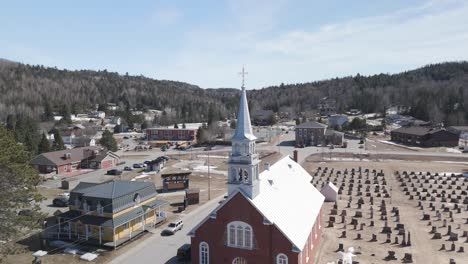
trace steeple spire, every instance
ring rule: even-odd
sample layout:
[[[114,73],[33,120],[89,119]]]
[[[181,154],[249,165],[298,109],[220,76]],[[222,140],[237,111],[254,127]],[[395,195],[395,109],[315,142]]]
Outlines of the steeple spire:
[[[236,129],[234,134],[232,140],[254,140],[257,138],[253,134],[251,125],[250,116],[247,99],[245,87],[245,76],[247,73],[242,66],[242,72],[240,72],[242,79],[242,87],[238,113],[237,118]]]
[[[229,196],[239,190],[243,192],[249,199],[253,199],[259,194],[259,162],[258,155],[256,152],[256,145],[255,141],[256,137],[253,135],[249,112],[245,86],[245,69],[242,67],[242,87],[238,113],[237,118],[236,130],[232,138],[232,151],[229,156],[228,167],[228,194]]]

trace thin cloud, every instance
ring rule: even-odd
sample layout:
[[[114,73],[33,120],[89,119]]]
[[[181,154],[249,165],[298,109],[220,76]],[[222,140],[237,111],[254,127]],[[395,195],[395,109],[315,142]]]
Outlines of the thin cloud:
[[[154,11],[150,17],[150,23],[154,25],[159,26],[165,27],[177,24],[181,21],[183,17],[183,13],[181,9],[175,7],[157,6]]]

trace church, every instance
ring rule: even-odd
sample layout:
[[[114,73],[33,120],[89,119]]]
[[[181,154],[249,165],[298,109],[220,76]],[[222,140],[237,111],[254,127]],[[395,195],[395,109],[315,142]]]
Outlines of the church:
[[[260,162],[256,149],[256,138],[253,134],[247,100],[245,86],[243,81],[236,129],[232,139],[232,151],[229,156],[228,167],[228,197],[190,232],[192,249],[191,251],[192,263],[207,264],[219,264],[223,263],[234,264],[302,264],[313,263],[314,254],[319,244],[322,230],[321,219],[322,206],[324,202],[324,196],[310,183],[312,176],[288,155],[272,165],[263,164],[264,171],[260,173]]]

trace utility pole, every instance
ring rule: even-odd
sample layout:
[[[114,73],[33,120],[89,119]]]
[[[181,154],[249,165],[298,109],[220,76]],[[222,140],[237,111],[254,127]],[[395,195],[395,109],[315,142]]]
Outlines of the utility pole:
[[[210,189],[211,182],[210,167],[210,154],[208,151],[208,200],[211,200],[211,187]]]

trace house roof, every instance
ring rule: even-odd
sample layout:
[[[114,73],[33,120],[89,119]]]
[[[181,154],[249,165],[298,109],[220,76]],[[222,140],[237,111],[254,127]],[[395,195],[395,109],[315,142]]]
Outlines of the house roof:
[[[310,182],[313,178],[303,167],[293,161],[288,155],[271,166],[269,170],[265,170],[259,175],[260,183],[260,189],[259,194],[253,199],[251,199],[239,190],[228,198],[228,201],[238,193],[240,193],[264,216],[266,220],[277,227],[288,240],[294,245],[297,250],[301,251],[304,247],[309,235],[322,207],[325,198]],[[209,215],[197,226],[189,233],[189,235],[194,233],[199,226],[209,219]],[[226,201],[218,206],[210,215],[214,214],[228,202]]]
[[[344,133],[342,132],[337,131],[329,129],[327,129],[325,133],[325,135],[333,135],[344,136]]]
[[[311,122],[302,123],[302,124],[296,126],[296,128],[325,128],[328,126],[324,124],[322,124],[320,123],[315,121],[311,121]]]
[[[448,129],[459,132],[468,132],[468,126],[452,126],[448,128]]]
[[[155,188],[153,183],[149,182],[126,181],[122,181],[112,180],[104,183],[92,185],[92,183],[83,183],[89,186],[82,185],[80,186],[81,183],[74,189],[70,192],[80,193],[87,197],[92,197],[108,199],[114,199],[137,191],[143,189],[153,186]]]
[[[114,158],[118,159],[119,157],[118,155],[112,152],[108,151],[109,152],[101,152],[97,155],[93,157],[93,156],[85,160],[89,161],[93,161],[100,162],[107,158],[108,157]]]
[[[246,93],[245,87],[242,87],[241,97],[240,98],[239,111],[238,111],[236,127],[234,134],[232,138],[232,141],[253,140],[257,139],[256,138],[253,133],[251,123]]]
[[[427,127],[415,126],[411,126],[409,127],[401,127],[392,131],[393,132],[401,133],[406,134],[420,136],[431,134],[441,131],[443,129],[434,129]]]
[[[40,154],[33,158],[30,164],[47,165],[56,166],[60,166],[66,164],[80,162],[85,158],[85,150],[98,150],[98,147],[83,147],[74,149],[49,152]],[[70,153],[70,159],[65,159],[65,154]]]

